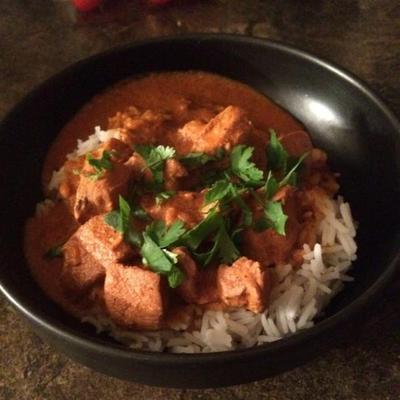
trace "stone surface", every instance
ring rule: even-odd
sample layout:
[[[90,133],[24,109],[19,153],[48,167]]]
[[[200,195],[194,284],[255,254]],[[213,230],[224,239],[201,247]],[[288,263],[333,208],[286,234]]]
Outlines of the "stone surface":
[[[243,0],[198,1],[178,0],[163,8],[148,7],[145,1],[108,0],[99,11],[86,15],[77,15],[67,0],[43,0],[27,1],[1,0],[0,5],[0,118],[32,88],[48,77],[76,61],[114,46],[149,37],[190,32],[222,32],[252,35],[286,42],[317,54],[341,65],[360,77],[376,90],[396,113],[400,115],[400,4],[394,0],[322,1],[273,0],[269,1]],[[181,390],[154,388],[121,381],[94,372],[69,360],[51,349],[30,331],[4,298],[0,297],[0,399],[8,400],[63,399],[177,399],[181,400],[208,399],[359,399],[398,399],[400,395],[400,305],[399,301],[400,279],[399,273],[377,305],[367,313],[365,325],[355,333],[349,326],[349,334],[326,354],[302,367],[273,378],[250,384],[220,389],[200,390]]]

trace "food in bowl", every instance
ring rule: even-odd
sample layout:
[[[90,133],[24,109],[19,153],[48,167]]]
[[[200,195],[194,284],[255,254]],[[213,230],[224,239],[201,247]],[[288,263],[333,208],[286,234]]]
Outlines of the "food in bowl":
[[[49,297],[70,313],[134,349],[190,353],[234,350],[274,341],[313,325],[316,317],[350,277],[346,274],[356,257],[355,228],[349,205],[338,195],[337,177],[328,167],[326,154],[313,146],[309,136],[300,123],[264,96],[238,82],[204,72],[173,72],[154,74],[121,82],[91,100],[64,128],[51,148],[44,166],[43,181],[46,200],[38,205],[36,215],[27,221],[25,239],[25,252],[34,277]]]

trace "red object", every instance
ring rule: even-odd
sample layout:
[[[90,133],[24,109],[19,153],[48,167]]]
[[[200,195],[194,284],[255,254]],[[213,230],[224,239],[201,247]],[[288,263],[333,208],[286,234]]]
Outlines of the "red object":
[[[87,12],[91,11],[95,9],[101,4],[101,0],[73,0],[73,3],[76,9],[82,12]]]

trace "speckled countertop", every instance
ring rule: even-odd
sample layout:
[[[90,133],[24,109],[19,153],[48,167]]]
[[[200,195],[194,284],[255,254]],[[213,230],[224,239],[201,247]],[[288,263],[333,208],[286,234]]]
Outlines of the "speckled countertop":
[[[280,40],[292,44],[338,63],[360,77],[379,93],[396,114],[400,116],[400,2],[393,0],[258,1],[254,0],[174,1],[171,6],[160,8],[148,8],[145,1],[108,1],[105,7],[89,15],[77,15],[68,0],[0,0],[0,118],[32,88],[46,78],[76,61],[117,45],[148,37],[191,32],[222,32],[244,34]],[[178,399],[182,400],[197,399],[396,399],[400,399],[400,278],[399,273],[378,304],[366,314],[365,325],[357,334],[349,334],[329,351],[307,365],[273,378],[250,384],[220,389],[200,390],[181,390],[154,388],[122,381],[99,374],[73,362],[52,350],[29,330],[4,298],[0,297],[0,400],[71,399]]]

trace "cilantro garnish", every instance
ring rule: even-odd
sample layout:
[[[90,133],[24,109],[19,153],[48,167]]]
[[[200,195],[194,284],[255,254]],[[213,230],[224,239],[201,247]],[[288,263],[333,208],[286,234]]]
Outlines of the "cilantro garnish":
[[[131,223],[131,218],[133,214],[131,208],[130,204],[121,196],[119,196],[119,209],[112,211],[105,215],[104,219],[105,223],[112,227],[115,230],[123,234],[124,240],[134,246],[139,247],[142,241],[139,233],[135,229]]]
[[[86,155],[86,159],[88,163],[88,164],[94,168],[94,172],[86,174],[87,177],[92,180],[97,180],[103,177],[104,174],[106,170],[108,170],[112,169],[112,165],[111,158],[112,152],[110,151],[104,150],[100,159],[95,159],[92,154],[93,153],[89,153]]]
[[[190,249],[197,260],[199,262],[204,266],[208,265],[214,258],[218,257],[219,261],[226,263],[230,263],[237,259],[240,255],[238,250],[228,234],[222,215],[213,210],[208,214],[206,218],[184,235],[182,237],[181,241]],[[199,252],[197,249],[207,241],[211,241],[212,247],[207,251]]]
[[[152,172],[154,184],[154,189],[160,189],[164,181],[164,164],[166,160],[171,159],[175,157],[175,149],[169,146],[136,145],[135,150],[144,160],[148,169]]]
[[[230,157],[232,172],[248,185],[254,186],[261,185],[263,178],[263,171],[257,168],[254,163],[249,161],[253,153],[254,149],[252,146],[238,145],[233,148]]]
[[[143,258],[143,263],[149,267],[152,271],[166,276],[170,287],[175,288],[183,282],[184,278],[184,274],[178,267],[178,256],[165,248],[177,241],[184,231],[183,224],[180,220],[172,225],[168,230],[162,221],[158,221],[148,226],[143,235],[143,244],[140,251]]]
[[[178,220],[171,225],[167,228],[163,221],[155,221],[147,227],[146,231],[160,247],[164,248],[169,246],[177,242],[186,231],[183,222]]]
[[[216,158],[205,153],[199,152],[195,152],[193,153],[189,153],[181,157],[179,160],[181,162],[186,166],[190,168],[193,168],[201,166],[205,164],[210,161],[214,161]]]
[[[218,180],[210,187],[206,193],[205,198],[205,203],[206,205],[223,199],[232,198],[233,184],[228,179],[224,179]]]
[[[275,201],[268,201],[265,206],[263,212],[263,216],[255,222],[254,228],[258,231],[262,231],[266,229],[271,228],[275,230],[279,234],[285,236],[285,226],[288,216],[284,213],[281,202]]]
[[[213,232],[218,228],[221,222],[221,217],[214,209],[198,224],[190,230],[185,233],[182,238],[183,243],[192,250],[196,250],[203,241]]]
[[[308,155],[308,152],[302,155],[299,159],[294,161],[294,164],[292,168],[288,171],[283,179],[279,182],[279,186],[282,187],[288,184],[295,186],[297,183],[297,175],[296,170],[298,170],[304,160]]]
[[[270,129],[270,140],[267,146],[267,155],[268,165],[271,170],[282,170],[280,169],[286,170],[286,167],[288,158],[288,154],[278,138],[274,129]]]

